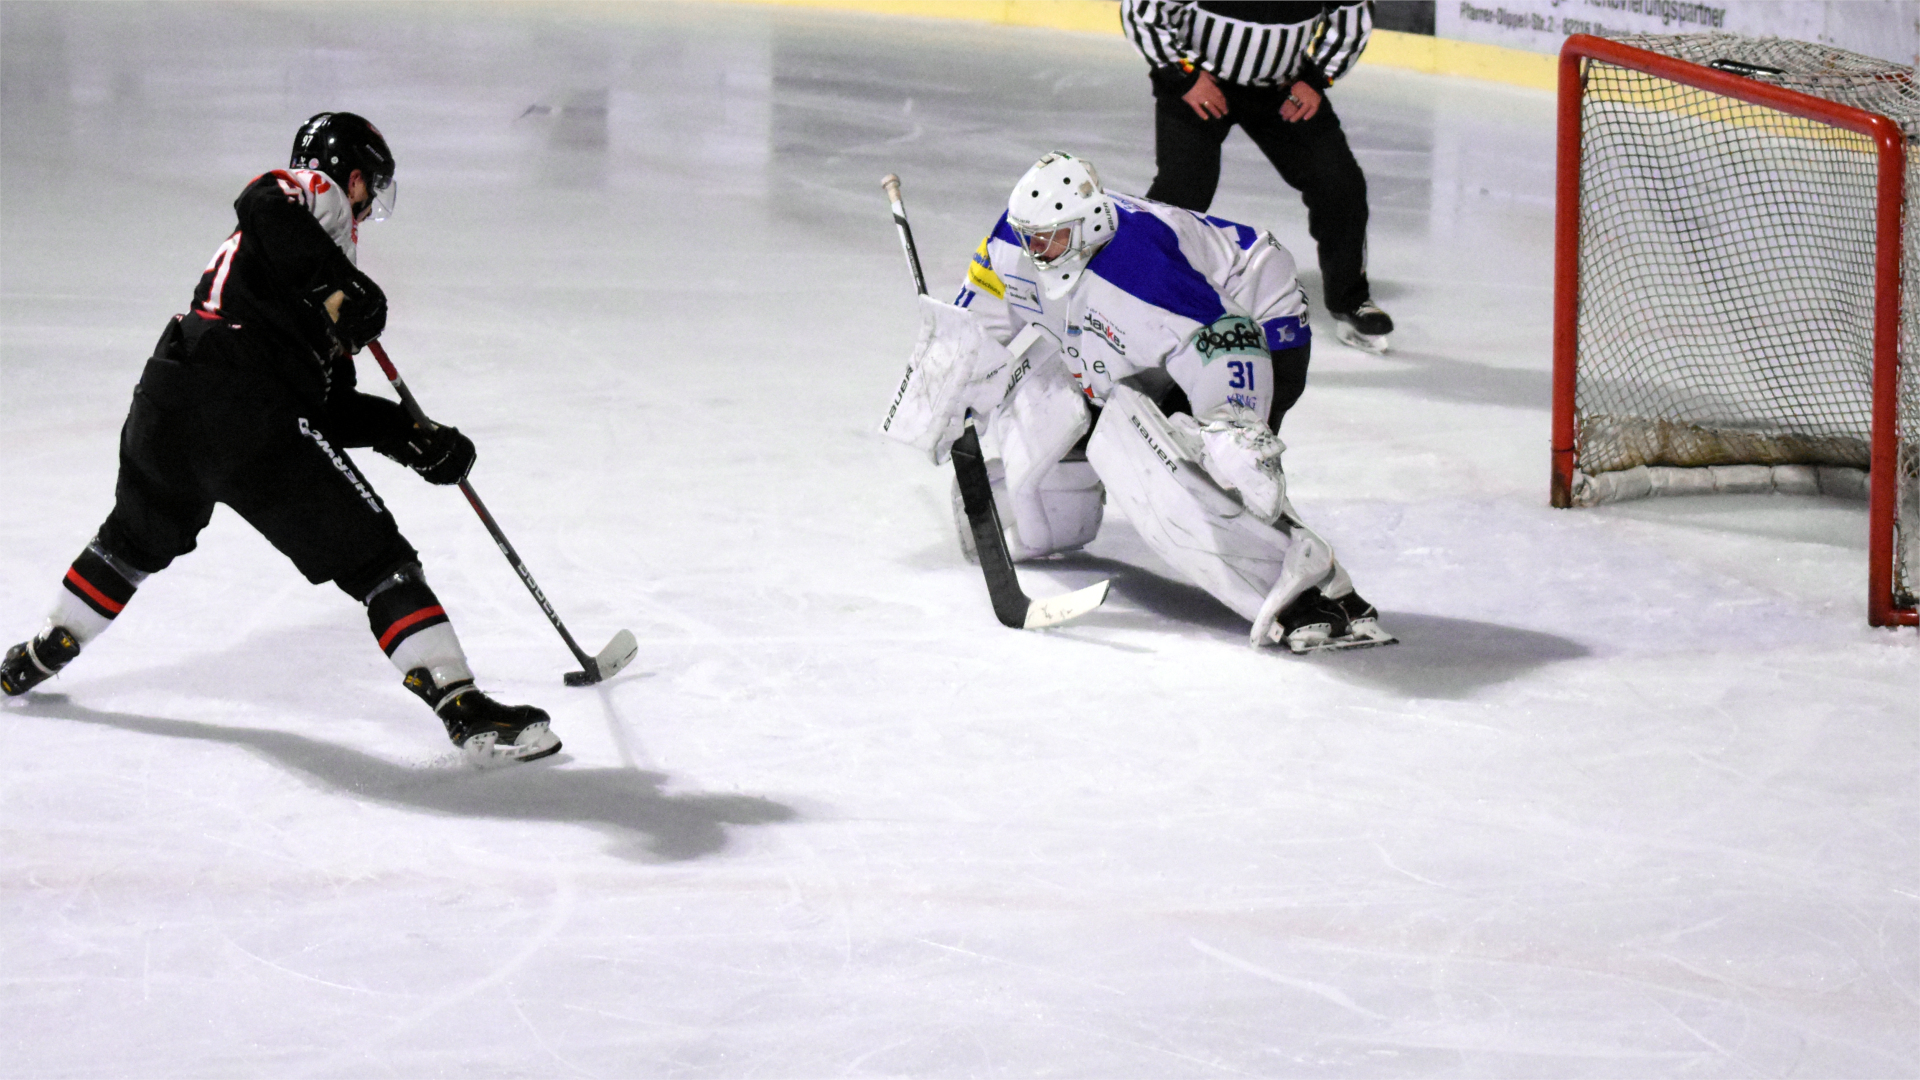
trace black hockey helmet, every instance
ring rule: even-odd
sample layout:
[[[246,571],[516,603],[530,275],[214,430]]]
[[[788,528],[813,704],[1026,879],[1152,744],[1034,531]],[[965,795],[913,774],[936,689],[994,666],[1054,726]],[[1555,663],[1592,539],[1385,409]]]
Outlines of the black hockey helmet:
[[[310,118],[297,131],[290,156],[290,168],[319,170],[346,189],[352,170],[360,170],[374,198],[377,218],[385,216],[383,210],[390,209],[395,166],[392,154],[380,131],[362,116],[346,112],[320,112]]]

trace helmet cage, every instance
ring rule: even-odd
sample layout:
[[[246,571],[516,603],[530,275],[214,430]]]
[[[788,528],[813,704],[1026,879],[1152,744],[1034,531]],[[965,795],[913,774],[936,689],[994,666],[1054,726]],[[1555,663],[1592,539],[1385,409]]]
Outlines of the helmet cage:
[[[1086,246],[1083,237],[1083,223],[1081,219],[1037,225],[1008,218],[1009,226],[1021,240],[1023,247],[1038,269],[1045,271],[1066,263],[1085,253]],[[1053,247],[1061,232],[1065,232],[1064,245],[1050,257],[1045,253]]]
[[[1022,178],[1009,199],[1007,222],[1038,270],[1049,273],[1049,294],[1070,286],[1077,273],[1114,234],[1118,218],[1111,198],[1107,196],[1092,165],[1065,152],[1053,151],[1042,157]]]

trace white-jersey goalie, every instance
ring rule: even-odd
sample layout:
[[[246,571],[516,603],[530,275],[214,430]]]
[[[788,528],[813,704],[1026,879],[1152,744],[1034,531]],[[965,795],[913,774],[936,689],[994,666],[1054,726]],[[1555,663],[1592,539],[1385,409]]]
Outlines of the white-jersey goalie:
[[[1082,547],[1095,537],[1108,500],[1169,565],[1250,621],[1253,645],[1284,644],[1294,652],[1392,642],[1323,539],[1307,528],[1288,500],[1277,427],[1304,387],[1311,346],[1305,299],[1291,254],[1267,232],[1152,201],[1105,191],[1090,163],[1058,151],[1043,156],[1019,181],[1002,216],[975,253],[954,304],[921,298],[924,325],[882,430],[943,462],[970,415],[979,429],[1009,552],[1019,560]],[[962,547],[970,547],[971,533],[961,520]]]

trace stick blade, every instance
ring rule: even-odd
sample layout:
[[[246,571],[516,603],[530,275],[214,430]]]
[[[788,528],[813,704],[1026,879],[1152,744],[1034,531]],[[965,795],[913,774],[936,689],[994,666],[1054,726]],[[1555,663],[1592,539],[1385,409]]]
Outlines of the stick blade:
[[[623,629],[593,658],[585,670],[569,672],[562,677],[566,686],[587,686],[606,680],[616,674],[631,662],[637,654],[637,643],[630,631]]]
[[[1107,599],[1111,584],[1110,580],[1103,580],[1092,586],[1056,597],[1030,602],[1023,625],[1024,629],[1039,629],[1063,624],[1097,609]]]
[[[637,643],[632,633],[628,630],[622,629],[613,638],[596,656],[594,665],[601,680],[611,678],[631,662],[637,654]]]

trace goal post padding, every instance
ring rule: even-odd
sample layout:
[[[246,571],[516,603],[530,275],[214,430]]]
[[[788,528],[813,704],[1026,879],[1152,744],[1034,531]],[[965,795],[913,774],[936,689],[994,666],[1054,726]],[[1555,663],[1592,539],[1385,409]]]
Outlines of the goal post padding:
[[[1870,522],[1869,620],[1876,625],[1916,622],[1914,596],[1920,585],[1920,307],[1903,294],[1902,279],[1920,282],[1920,214],[1908,213],[1920,185],[1911,181],[1907,142],[1920,131],[1920,94],[1910,69],[1815,44],[1723,34],[1607,38],[1573,35],[1561,51],[1556,271],[1552,502],[1563,508],[1661,494],[1769,491],[1867,496]]]

